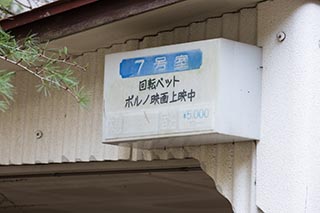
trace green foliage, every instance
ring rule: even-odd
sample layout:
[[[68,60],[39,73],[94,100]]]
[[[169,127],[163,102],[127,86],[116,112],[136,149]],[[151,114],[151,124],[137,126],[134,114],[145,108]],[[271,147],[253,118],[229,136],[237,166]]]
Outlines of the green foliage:
[[[68,55],[68,49],[65,47],[61,49],[49,49],[41,45],[37,37],[32,35],[22,40],[17,41],[13,36],[2,30],[0,30],[0,60],[6,61],[20,68],[38,78],[40,82],[37,86],[37,91],[42,92],[47,96],[50,95],[50,89],[61,89],[69,93],[78,101],[81,106],[86,106],[88,103],[88,97],[84,89],[80,86],[80,82],[74,75],[76,71],[85,71],[85,68],[79,65],[73,61],[70,55]],[[13,86],[11,82],[15,72],[8,72],[0,71],[0,110],[3,111],[7,109],[9,104],[13,99]]]
[[[13,86],[11,83],[12,77],[13,77],[15,73],[14,72],[10,72],[0,71],[0,107],[0,111],[4,111],[9,108],[8,107],[9,103],[13,100]]]
[[[13,1],[14,0],[0,0],[0,6],[6,8],[8,8],[12,5]]]
[[[19,5],[15,4],[15,1],[11,0],[0,0],[0,18],[6,18],[10,16],[14,15],[23,11],[23,8]]]

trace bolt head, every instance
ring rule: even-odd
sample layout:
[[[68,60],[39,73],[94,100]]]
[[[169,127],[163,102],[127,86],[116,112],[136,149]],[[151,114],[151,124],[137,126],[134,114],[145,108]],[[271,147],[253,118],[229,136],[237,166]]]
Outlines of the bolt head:
[[[35,133],[36,139],[41,139],[43,136],[43,132],[40,130],[36,130]]]
[[[279,32],[278,34],[277,32],[276,38],[277,36],[277,40],[280,42],[283,42],[286,38],[286,34],[283,32]]]

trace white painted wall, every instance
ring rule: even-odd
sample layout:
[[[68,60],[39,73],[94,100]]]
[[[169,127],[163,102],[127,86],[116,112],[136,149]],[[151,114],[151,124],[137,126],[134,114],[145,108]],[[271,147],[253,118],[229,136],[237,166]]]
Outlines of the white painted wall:
[[[263,46],[264,58],[262,108],[262,135],[257,147],[257,204],[264,212],[271,213],[287,212],[294,213],[306,212],[311,213],[320,212],[320,91],[320,2],[315,0],[276,0],[263,3],[258,8],[258,44]],[[280,44],[277,40],[275,34],[280,31],[284,31],[287,35],[287,39]]]

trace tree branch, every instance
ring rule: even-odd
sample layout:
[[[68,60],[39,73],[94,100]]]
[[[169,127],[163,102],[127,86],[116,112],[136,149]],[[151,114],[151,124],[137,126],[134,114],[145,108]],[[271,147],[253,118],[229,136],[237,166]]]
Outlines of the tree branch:
[[[49,78],[44,77],[38,74],[34,71],[30,69],[22,64],[21,65],[21,61],[19,61],[17,62],[7,58],[8,57],[2,56],[0,54],[0,59],[10,63],[21,68],[26,71],[38,78],[43,82],[45,81],[55,85],[60,88],[66,91],[74,97],[77,101],[78,102],[80,102],[80,100],[78,96],[71,90],[70,89],[69,87],[62,85],[61,84],[57,82],[52,80]]]
[[[54,62],[64,63],[64,64],[72,66],[80,70],[85,71],[86,71],[86,68],[79,65],[79,64],[72,62],[67,61],[69,60],[63,59],[59,59],[55,58],[57,59],[50,58],[47,56],[43,54],[39,54],[39,57],[41,57],[47,60],[50,60]]]

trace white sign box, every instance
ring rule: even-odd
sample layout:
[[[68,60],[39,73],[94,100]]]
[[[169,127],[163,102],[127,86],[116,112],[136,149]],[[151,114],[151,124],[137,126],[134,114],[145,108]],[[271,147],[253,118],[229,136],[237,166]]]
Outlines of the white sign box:
[[[204,144],[253,140],[259,139],[261,87],[261,48],[224,39],[208,40],[160,47],[106,55],[105,60],[104,112],[103,123],[103,143],[137,142],[138,147],[148,148]]]

